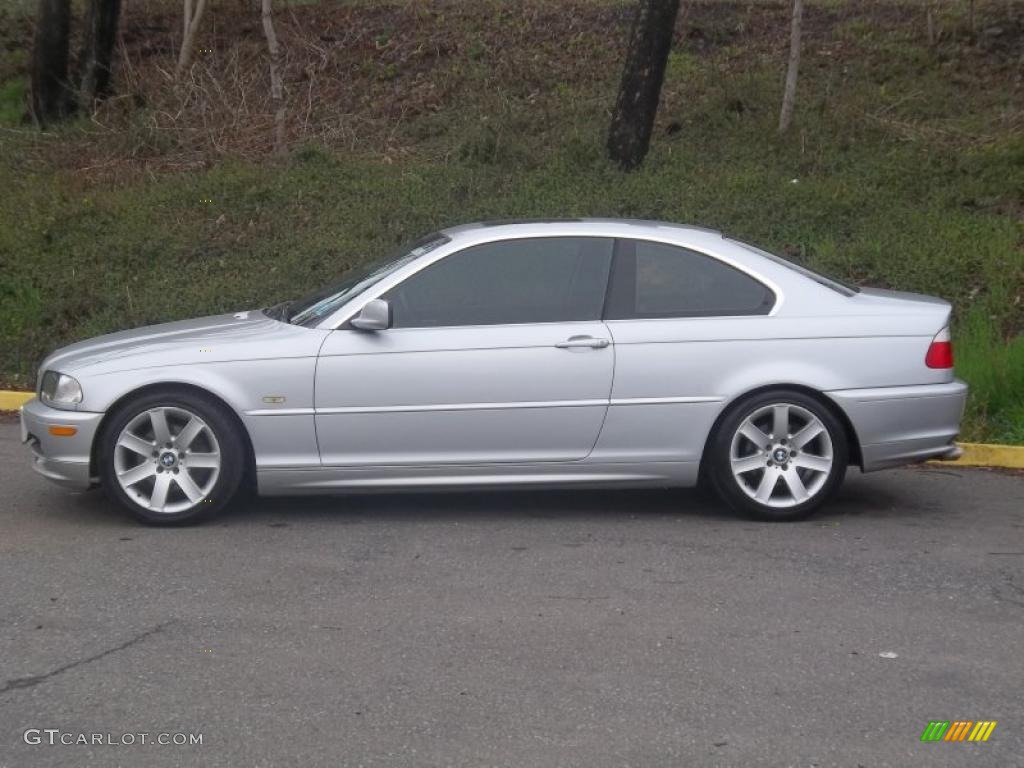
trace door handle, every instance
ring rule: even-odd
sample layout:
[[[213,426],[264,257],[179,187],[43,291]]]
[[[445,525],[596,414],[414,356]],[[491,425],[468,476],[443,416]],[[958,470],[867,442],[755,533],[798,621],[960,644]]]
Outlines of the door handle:
[[[556,348],[564,349],[583,348],[591,348],[598,349],[608,347],[610,343],[608,339],[598,338],[586,335],[579,335],[571,337],[565,341],[559,342],[555,344]]]

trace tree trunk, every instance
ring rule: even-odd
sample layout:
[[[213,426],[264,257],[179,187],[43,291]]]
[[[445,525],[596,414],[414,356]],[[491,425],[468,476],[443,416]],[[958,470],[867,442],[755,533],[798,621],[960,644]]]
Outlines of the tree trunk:
[[[95,101],[109,95],[111,84],[111,66],[113,49],[116,38],[120,12],[121,0],[90,0],[85,19],[85,36],[80,57],[80,105],[89,109]]]
[[[275,110],[274,125],[274,154],[280,156],[286,155],[285,136],[285,109],[283,95],[283,86],[280,71],[280,51],[272,19],[272,0],[262,0],[262,22],[270,57],[271,100]]]
[[[31,72],[31,110],[33,118],[40,126],[65,118],[73,108],[68,85],[69,40],[70,24],[70,0],[39,0],[33,46]]]
[[[624,170],[633,170],[641,164],[648,151],[661,89],[679,7],[679,0],[640,0],[630,39],[625,65],[611,123],[607,144],[608,156]]]
[[[803,0],[793,0],[791,30],[790,50],[779,124],[779,132],[783,134],[787,131],[791,124],[795,101],[801,46],[801,28],[802,22]]]
[[[183,38],[175,71],[175,79],[179,81],[190,60],[195,39],[202,20],[206,5],[206,0],[195,0],[194,10],[192,6],[193,0],[184,0]]]

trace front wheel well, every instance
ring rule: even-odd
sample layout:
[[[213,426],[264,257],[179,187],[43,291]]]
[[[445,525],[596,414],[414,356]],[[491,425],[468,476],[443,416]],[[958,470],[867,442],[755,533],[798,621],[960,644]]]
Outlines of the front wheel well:
[[[849,458],[848,464],[863,467],[863,462],[860,443],[853,425],[846,413],[836,402],[823,393],[805,385],[778,383],[755,388],[737,395],[722,408],[706,437],[701,456],[700,474],[703,478],[705,471],[705,460],[710,443],[727,414],[734,408],[736,404],[749,397],[776,390],[790,390],[799,392],[818,401],[833,414],[843,427],[848,444]]]
[[[211,401],[223,410],[233,421],[246,447],[246,457],[243,482],[253,488],[255,487],[255,455],[252,441],[248,431],[235,409],[220,397],[210,391],[196,385],[181,383],[157,383],[143,386],[124,394],[108,407],[96,431],[90,451],[90,477],[98,477],[98,459],[103,434],[112,418],[124,408],[140,397],[160,392],[179,394],[191,394]]]

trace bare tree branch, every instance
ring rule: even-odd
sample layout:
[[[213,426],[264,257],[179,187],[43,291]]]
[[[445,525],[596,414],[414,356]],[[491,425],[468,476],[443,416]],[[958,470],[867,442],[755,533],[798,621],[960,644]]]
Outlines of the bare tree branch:
[[[280,50],[272,19],[272,0],[262,0],[262,22],[270,59],[271,101],[275,108],[274,127],[274,154],[280,156],[286,154],[285,137],[285,108],[283,94],[283,86],[280,71]]]
[[[801,32],[803,5],[803,0],[793,0],[791,30],[790,50],[779,124],[779,132],[784,134],[791,125],[794,107],[799,66],[802,33]]]
[[[206,0],[195,0],[195,8],[191,6],[192,0],[184,0],[184,32],[178,60],[175,70],[175,79],[179,81],[190,60],[195,39],[202,20],[206,5]]]

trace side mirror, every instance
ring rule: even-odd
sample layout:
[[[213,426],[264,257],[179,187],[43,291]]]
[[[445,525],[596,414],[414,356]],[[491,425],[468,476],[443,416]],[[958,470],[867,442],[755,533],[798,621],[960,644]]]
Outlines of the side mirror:
[[[390,327],[390,305],[385,299],[373,299],[364,306],[357,315],[350,320],[350,324],[357,329],[367,331],[373,331],[384,330]]]

